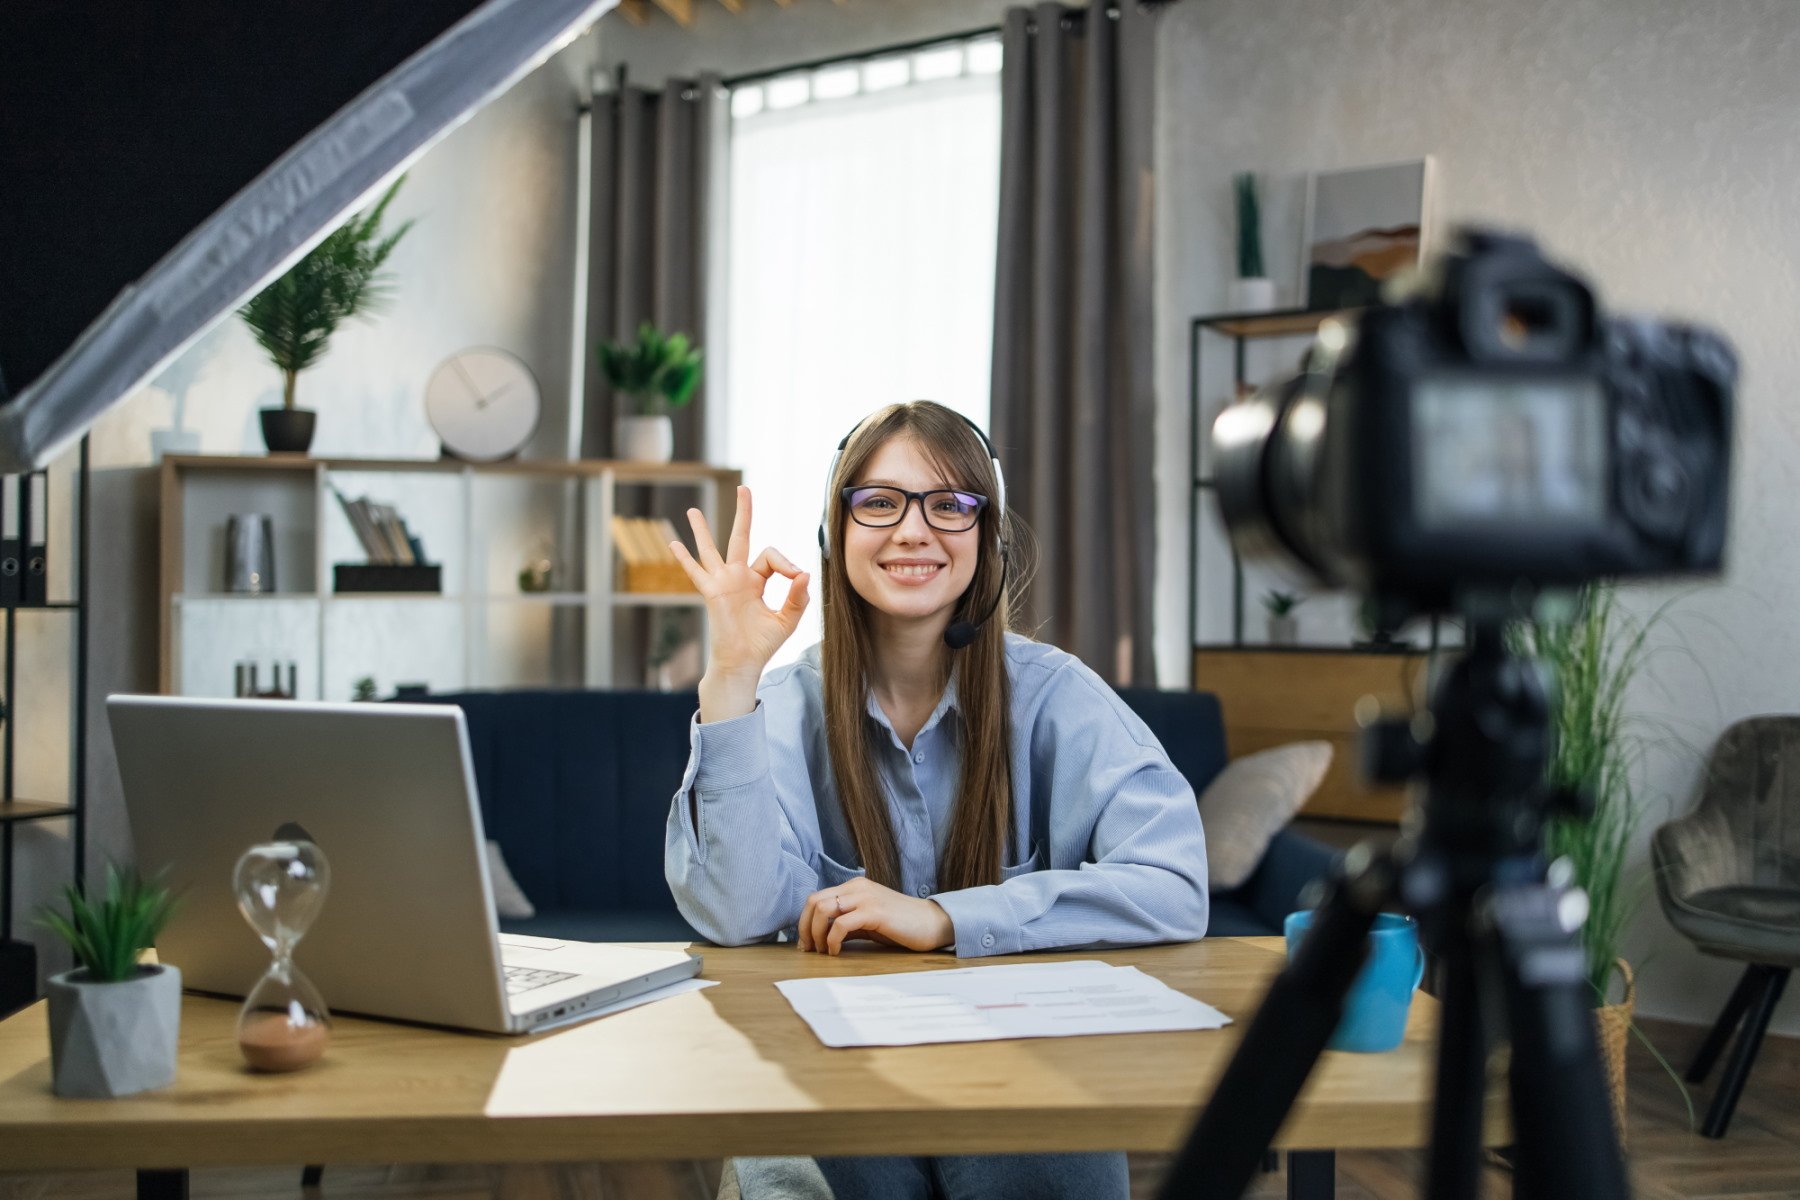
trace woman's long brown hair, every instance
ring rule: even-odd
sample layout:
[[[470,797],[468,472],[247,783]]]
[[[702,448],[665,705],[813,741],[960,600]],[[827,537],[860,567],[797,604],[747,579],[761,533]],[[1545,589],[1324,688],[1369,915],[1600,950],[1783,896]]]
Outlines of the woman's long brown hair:
[[[887,407],[863,421],[845,445],[830,483],[826,519],[832,546],[823,570],[823,636],[821,656],[828,749],[840,801],[858,855],[871,880],[893,888],[900,884],[894,833],[874,759],[883,749],[883,730],[867,716],[868,668],[874,652],[870,605],[851,587],[842,549],[848,516],[841,491],[856,482],[876,451],[894,437],[911,438],[942,473],[945,483],[996,499],[1000,486],[985,445],[961,416],[935,402],[919,401]],[[946,847],[936,880],[939,891],[998,883],[1012,812],[1010,765],[1010,690],[1004,652],[1012,599],[1002,568],[999,539],[1012,536],[991,501],[980,517],[980,553],[972,581],[957,605],[951,620],[978,620],[1000,591],[999,605],[966,648],[943,651],[944,683],[954,675],[963,737],[962,774]]]

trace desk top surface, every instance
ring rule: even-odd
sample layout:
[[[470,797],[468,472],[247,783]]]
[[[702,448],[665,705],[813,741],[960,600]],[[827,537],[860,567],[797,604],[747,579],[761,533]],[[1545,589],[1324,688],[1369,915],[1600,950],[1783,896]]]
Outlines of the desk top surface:
[[[826,1049],[772,984],[779,979],[857,975],[969,965],[942,954],[910,954],[857,943],[835,960],[779,945],[698,949],[716,986],[536,1037],[502,1038],[338,1016],[325,1059],[299,1074],[259,1075],[245,1069],[235,1042],[236,1001],[185,996],[177,1081],[167,1089],[114,1100],[62,1100],[50,1093],[45,1007],[40,1003],[0,1023],[0,1170],[367,1162],[618,1160],[790,1153],[952,1153],[1103,1149],[1167,1150],[1180,1143],[1282,959],[1280,939],[1212,939],[1192,944],[1029,957],[1029,962],[1093,958],[1137,966],[1235,1018],[1225,1030],[860,1049]],[[1402,1047],[1379,1056],[1327,1052],[1277,1141],[1292,1148],[1416,1147],[1426,1141],[1436,1004],[1420,994]]]

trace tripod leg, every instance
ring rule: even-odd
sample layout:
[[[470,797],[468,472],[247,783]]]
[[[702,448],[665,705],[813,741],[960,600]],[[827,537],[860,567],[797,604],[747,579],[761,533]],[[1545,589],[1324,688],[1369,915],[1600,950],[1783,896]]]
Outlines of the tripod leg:
[[[1702,1083],[1737,1028],[1756,993],[1761,989],[1765,973],[1768,969],[1759,964],[1750,964],[1736,985],[1717,1021],[1710,1031],[1685,1076],[1687,1083]]]
[[[1515,1140],[1515,1197],[1519,1200],[1550,1200],[1573,1196],[1588,1200],[1622,1200],[1630,1193],[1599,1058],[1596,1029],[1581,947],[1558,913],[1562,891],[1540,882],[1497,889],[1487,912],[1497,932],[1511,1037],[1511,1103]]]
[[[1455,936],[1443,949],[1441,973],[1441,1020],[1436,1073],[1432,1130],[1425,1195],[1433,1200],[1451,1200],[1478,1195],[1486,1085],[1486,1042],[1482,1021],[1479,984],[1472,945],[1462,936]]]
[[[1750,1008],[1702,1130],[1705,1136],[1716,1139],[1724,1136],[1765,1034],[1775,1007],[1785,987],[1789,974],[1785,969],[1769,968],[1760,992]]]
[[[1372,866],[1359,878],[1335,884],[1316,912],[1312,928],[1286,968],[1276,977],[1200,1118],[1169,1171],[1159,1193],[1160,1200],[1239,1200],[1254,1176],[1264,1153],[1342,1017],[1345,996],[1366,958],[1368,933],[1384,895],[1385,865],[1378,879]],[[1355,901],[1355,896],[1373,897],[1366,910]]]

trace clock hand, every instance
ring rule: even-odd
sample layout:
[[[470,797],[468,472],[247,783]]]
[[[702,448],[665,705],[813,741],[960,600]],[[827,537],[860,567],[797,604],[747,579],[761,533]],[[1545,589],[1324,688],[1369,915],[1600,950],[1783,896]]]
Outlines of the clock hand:
[[[480,390],[463,365],[460,359],[452,358],[451,363],[475,399],[478,407],[482,406],[482,398]]]
[[[478,398],[476,405],[477,410],[483,409],[495,399],[510,389],[514,384],[508,383],[503,385],[492,393],[484,397]]]

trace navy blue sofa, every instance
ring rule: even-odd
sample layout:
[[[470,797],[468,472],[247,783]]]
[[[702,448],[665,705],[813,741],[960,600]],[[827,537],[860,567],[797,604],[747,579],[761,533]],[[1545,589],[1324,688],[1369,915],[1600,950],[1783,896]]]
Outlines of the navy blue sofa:
[[[664,822],[688,755],[688,722],[698,703],[694,692],[566,691],[465,692],[429,697],[436,702],[455,703],[465,711],[482,811],[488,836],[499,842],[512,874],[538,911],[535,918],[502,922],[507,931],[588,940],[690,940],[697,936],[677,911],[663,876]],[[1306,884],[1326,871],[1334,851],[1289,829],[1277,836],[1257,870],[1241,888],[1212,896],[1209,935],[1275,934]],[[1211,694],[1126,688],[1120,693],[1160,739],[1176,765],[1200,793],[1226,763],[1219,702]]]

